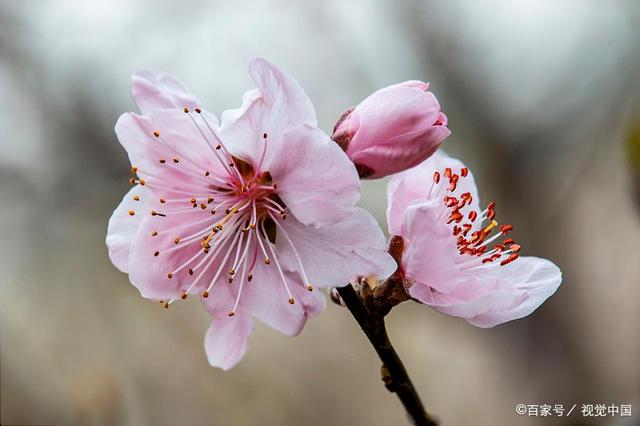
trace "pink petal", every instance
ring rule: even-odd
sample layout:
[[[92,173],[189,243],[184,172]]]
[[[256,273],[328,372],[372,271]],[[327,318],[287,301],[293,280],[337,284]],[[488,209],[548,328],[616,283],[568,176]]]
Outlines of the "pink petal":
[[[251,318],[248,315],[229,317],[225,314],[217,319],[213,319],[205,337],[205,349],[209,363],[213,366],[224,370],[228,370],[235,366],[245,355],[248,345],[248,337],[251,333],[253,329]]]
[[[265,60],[257,59],[250,65],[250,73],[259,89],[245,93],[242,106],[239,110],[225,111],[222,116],[221,136],[233,154],[257,166],[261,161],[263,150],[267,147],[265,158],[261,165],[261,170],[268,170],[278,185],[278,192],[294,215],[304,223],[317,225],[333,223],[346,217],[359,197],[360,184],[353,164],[328,136],[316,127],[315,111],[308,97],[294,79]]]
[[[144,179],[153,179],[150,175],[154,175],[165,184],[174,188],[183,187],[203,186],[201,182],[206,182],[205,171],[221,176],[227,173],[215,156],[214,149],[217,144],[201,119],[206,118],[212,129],[217,130],[217,121],[213,115],[204,111],[200,114],[193,114],[206,138],[200,133],[188,114],[178,110],[157,110],[145,116],[128,113],[121,115],[116,124],[115,130],[119,140],[127,152],[132,166],[138,167],[138,175]],[[174,163],[176,158],[180,163]],[[158,137],[153,132],[158,132]]]
[[[269,106],[271,127],[272,131],[278,128],[282,131],[291,127],[296,127],[301,124],[317,125],[315,110],[309,98],[300,85],[294,78],[271,63],[261,58],[257,58],[250,63],[249,73],[263,97],[265,103]]]
[[[109,256],[113,264],[121,271],[125,273],[129,271],[129,260],[131,244],[143,218],[147,211],[147,206],[150,199],[151,195],[147,188],[137,185],[129,190],[113,213],[109,221],[106,240]]]
[[[247,312],[241,309],[237,310],[234,316],[227,315],[234,303],[234,296],[229,288],[222,287],[217,293],[215,298],[211,296],[205,300],[205,307],[212,316],[212,321],[205,338],[205,349],[209,362],[212,366],[228,370],[233,367],[243,358],[248,346],[248,337],[253,329],[251,317]]]
[[[445,114],[441,112],[438,121],[442,124],[440,125],[447,126],[448,124],[448,118]]]
[[[176,108],[182,109],[185,107],[192,109],[202,104],[193,96],[182,82],[176,78],[168,74],[158,73],[146,69],[137,72],[132,77],[132,95],[142,114],[146,114],[153,110],[159,109]]]
[[[434,172],[438,171],[443,179],[443,170],[448,167],[452,169],[454,173],[460,173],[461,169],[466,167],[462,162],[449,156],[442,150],[438,150],[425,161],[417,166],[396,175],[391,179],[387,189],[387,197],[388,201],[387,216],[389,231],[392,235],[401,235],[404,218],[404,212],[408,205],[417,200],[425,200],[430,198],[429,191],[433,182]],[[479,197],[473,174],[469,171],[467,177],[459,179],[456,193],[469,192],[472,196],[472,203],[466,209],[479,211]]]
[[[261,262],[257,263],[253,279],[250,283],[245,283],[245,304],[247,311],[268,325],[288,336],[293,336],[300,333],[308,318],[315,316],[324,310],[326,306],[325,298],[320,291],[308,291],[301,281],[292,273],[285,273],[286,281],[295,303],[289,304],[289,296],[273,261],[269,266]]]
[[[493,308],[485,312],[481,312],[467,320],[472,324],[479,327],[491,327],[509,321],[527,316],[537,309],[541,304],[557,290],[562,280],[562,274],[559,268],[549,260],[535,257],[522,257],[516,261],[502,268],[495,268],[494,272],[502,283],[510,285],[513,293],[522,295],[522,299],[510,306],[502,309]]]
[[[271,157],[266,161],[267,167],[278,186],[278,194],[295,217],[304,224],[323,225],[331,224],[344,219],[350,215],[359,197],[360,183],[356,170],[344,153],[322,130],[306,125],[284,134],[280,145],[272,146]]]
[[[199,293],[208,286],[219,267],[222,254],[210,262],[206,260],[201,268],[192,275],[188,271],[205,256],[201,246],[201,238],[195,238],[188,242],[182,241],[175,245],[175,238],[184,239],[202,230],[209,230],[212,221],[201,223],[209,218],[207,211],[197,208],[191,213],[172,214],[167,211],[166,216],[152,216],[148,211],[141,223],[139,231],[131,245],[129,275],[131,283],[138,288],[143,297],[159,300],[167,300],[180,297],[191,285],[204,269],[204,271],[192,293]],[[154,200],[149,208],[158,211],[165,211],[163,205]],[[221,246],[220,252],[225,253],[226,246]],[[224,276],[218,279],[224,284]],[[188,266],[182,267],[188,262]],[[170,279],[168,273],[172,274]]]
[[[399,87],[404,87],[409,88],[418,89],[425,92],[429,90],[430,83],[424,82],[417,80],[410,80],[394,85],[388,86],[388,88]]]
[[[279,145],[281,136],[288,130],[306,124],[316,127],[317,122],[313,106],[309,98],[296,80],[266,60],[258,58],[251,62],[249,72],[258,89],[247,91],[243,97],[242,105],[239,109],[223,111],[221,133],[223,138],[232,146],[231,150],[239,157],[256,164],[259,160],[264,142],[263,135],[267,134],[270,146],[274,147]]]
[[[443,221],[439,220],[442,210],[441,204],[437,199],[420,203],[416,201],[405,210],[404,222],[401,234],[405,237],[405,249],[402,262],[405,274],[409,278],[441,292],[447,293],[458,287],[465,278],[460,274],[456,260],[458,256],[455,237],[451,234],[451,229]]]
[[[467,283],[458,287],[454,292],[447,294],[440,293],[430,290],[428,286],[415,284],[410,289],[410,295],[439,311],[448,315],[464,318],[473,325],[484,328],[493,327],[499,324],[529,315],[556,291],[562,280],[562,274],[558,267],[548,260],[534,257],[523,257],[504,267],[492,267],[480,270],[474,274],[467,274]]]
[[[292,218],[281,222],[285,230],[295,245],[308,278],[313,286],[323,287],[332,286],[345,286],[353,277],[373,275],[384,278],[394,272],[397,266],[392,257],[386,252],[387,242],[379,226],[373,217],[365,210],[357,208],[348,219],[330,226],[319,228],[304,225]],[[299,270],[297,259],[290,243],[279,232],[276,243],[283,265],[290,270]]]

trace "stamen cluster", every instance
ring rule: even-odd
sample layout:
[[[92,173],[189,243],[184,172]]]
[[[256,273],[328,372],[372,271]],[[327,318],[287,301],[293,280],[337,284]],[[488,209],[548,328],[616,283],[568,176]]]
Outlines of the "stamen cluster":
[[[182,291],[181,299],[186,299],[217,259],[220,265],[212,280],[200,294],[207,299],[212,288],[223,272],[226,265],[231,265],[226,271],[228,283],[232,285],[240,270],[241,286],[237,294],[235,303],[228,316],[233,316],[240,300],[244,281],[251,282],[259,253],[265,265],[271,265],[272,257],[289,296],[288,303],[295,304],[276,252],[270,243],[275,243],[275,232],[280,232],[297,254],[294,244],[279,222],[287,218],[286,206],[276,193],[277,187],[269,172],[261,170],[268,147],[268,133],[262,133],[263,145],[260,160],[255,166],[232,155],[199,108],[195,108],[196,116],[186,106],[183,111],[188,114],[197,131],[210,148],[224,172],[220,174],[202,168],[197,160],[181,156],[164,140],[160,130],[154,130],[151,134],[156,141],[175,154],[171,159],[157,158],[158,163],[172,171],[177,169],[192,179],[193,192],[184,191],[185,184],[180,190],[163,186],[161,176],[144,171],[149,180],[131,178],[130,183],[151,187],[156,193],[164,191],[171,194],[157,199],[167,209],[162,211],[151,210],[150,215],[160,219],[172,215],[200,212],[203,216],[202,220],[169,228],[161,227],[161,231],[153,230],[150,235],[154,238],[171,232],[173,247],[160,247],[153,252],[153,258],[199,244],[201,249],[181,265],[166,274],[170,280],[180,273],[195,277],[189,286]],[[308,281],[299,257],[297,256],[300,271],[304,278],[307,290],[312,291],[313,287]],[[202,224],[201,230],[186,235],[180,230]],[[161,302],[167,309],[176,299]],[[131,167],[132,174],[142,172],[136,167]],[[129,215],[135,215],[135,211],[131,210]]]
[[[511,238],[506,237],[509,232],[513,230],[513,226],[508,224],[500,225],[496,219],[495,202],[491,202],[487,205],[486,209],[479,213],[475,209],[463,213],[464,207],[471,205],[474,196],[469,192],[465,192],[455,197],[455,193],[459,181],[469,176],[469,170],[465,167],[461,169],[459,174],[448,167],[444,169],[443,175],[448,184],[446,195],[442,198],[445,208],[448,212],[446,219],[447,224],[453,224],[452,233],[456,238],[456,243],[459,254],[478,257],[484,265],[499,261],[500,266],[504,266],[518,259],[521,247]],[[433,175],[433,186],[440,185],[441,177],[440,172],[436,171]],[[501,242],[490,245],[501,238],[505,238]]]

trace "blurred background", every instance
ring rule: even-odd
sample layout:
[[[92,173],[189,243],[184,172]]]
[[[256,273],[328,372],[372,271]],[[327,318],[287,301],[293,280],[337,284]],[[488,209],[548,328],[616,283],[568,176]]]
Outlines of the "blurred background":
[[[250,58],[263,55],[297,77],[314,102],[321,126],[328,132],[341,112],[382,86],[410,79],[429,80],[450,120],[451,135],[444,148],[465,161],[475,172],[484,200],[496,199],[500,216],[514,225],[527,254],[548,257],[563,268],[564,282],[556,294],[530,317],[484,331],[409,302],[394,310],[388,319],[389,332],[427,406],[446,425],[640,425],[640,89],[640,3],[636,1],[549,0],[325,1],[20,1],[0,0],[0,424],[10,425],[408,425],[399,401],[385,390],[379,378],[379,361],[347,311],[330,303],[325,314],[309,323],[299,337],[289,338],[258,324],[245,359],[229,373],[209,367],[202,346],[208,318],[195,299],[177,304],[168,311],[141,297],[125,276],[109,263],[104,242],[107,220],[128,187],[129,163],[112,130],[119,114],[135,108],[130,96],[130,74],[144,66],[176,74],[216,113],[240,105],[242,93],[252,86],[246,71]],[[515,404],[632,404],[633,417],[581,418],[577,411],[569,418],[518,417],[514,412]],[[385,181],[365,182],[362,203],[384,224]]]

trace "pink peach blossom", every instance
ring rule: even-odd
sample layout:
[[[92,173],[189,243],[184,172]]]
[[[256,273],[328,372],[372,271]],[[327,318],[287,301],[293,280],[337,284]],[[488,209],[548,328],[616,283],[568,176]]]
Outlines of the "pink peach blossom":
[[[451,133],[447,127],[447,117],[442,113],[440,105],[434,94],[428,90],[430,84],[418,81],[408,81],[387,87],[373,93],[354,108],[344,113],[334,128],[333,138],[345,151],[356,166],[362,178],[379,178],[408,169],[422,162],[436,151],[442,142]]]
[[[143,297],[161,301],[165,307],[190,294],[199,294],[213,319],[204,342],[210,364],[226,369],[233,367],[245,354],[253,316],[287,335],[298,335],[307,320],[325,309],[325,297],[313,287],[343,286],[355,275],[386,274],[395,269],[395,263],[385,251],[385,238],[370,214],[354,206],[359,197],[360,184],[354,166],[336,144],[316,126],[315,112],[308,97],[294,79],[265,60],[257,59],[250,64],[250,74],[258,88],[245,93],[241,108],[223,112],[221,127],[213,114],[202,109],[200,102],[175,78],[143,71],[133,76],[133,96],[143,114],[126,113],[119,118],[115,130],[131,161],[135,185],[123,199],[110,220],[106,242],[114,265],[127,274]]]
[[[550,261],[535,257],[519,257],[521,246],[507,236],[513,226],[497,223],[494,203],[490,203],[484,210],[479,207],[478,192],[471,172],[458,160],[438,152],[418,166],[394,176],[388,187],[388,206],[387,215],[390,234],[402,236],[404,243],[401,270],[404,275],[409,294],[414,298],[445,314],[461,318],[478,327],[490,327],[529,315],[557,290],[562,278],[560,269]]]

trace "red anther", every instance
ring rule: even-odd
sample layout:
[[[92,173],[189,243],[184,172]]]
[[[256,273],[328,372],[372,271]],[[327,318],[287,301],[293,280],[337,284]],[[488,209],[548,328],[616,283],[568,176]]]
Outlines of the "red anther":
[[[453,229],[453,234],[454,236],[459,234],[462,230],[462,228],[461,228],[457,225],[455,225]]]
[[[481,246],[483,247],[478,247],[476,250],[477,254],[479,254],[480,255],[485,253],[486,251],[486,246]]]
[[[516,260],[519,256],[518,254],[514,253],[512,253],[509,257],[501,262],[500,265],[503,266]]]
[[[495,253],[497,254],[494,254],[490,257],[494,260],[495,260],[501,257],[503,255],[501,254]]]
[[[455,191],[457,187],[457,183],[455,182],[451,182],[450,186],[448,188],[449,191],[451,192]]]
[[[462,177],[466,177],[468,175],[469,169],[465,167],[463,168],[462,168],[460,173]]]
[[[457,245],[462,245],[465,240],[463,237],[464,236],[459,235],[456,240]]]
[[[513,244],[516,242],[511,238],[506,238],[503,242],[504,245],[508,245]]]
[[[488,206],[487,207],[488,210],[494,210],[495,208],[496,203],[494,202],[490,202]]]
[[[490,258],[484,258],[482,261],[483,264],[489,263],[493,262],[494,259],[489,257]]]
[[[486,231],[482,230],[478,232],[477,236],[477,240],[471,240],[474,242],[474,246],[479,246],[486,238],[488,234]]]
[[[493,210],[489,210],[487,213],[487,219],[491,221],[492,220],[495,218],[495,211]]]
[[[200,112],[201,114],[201,109],[199,108],[195,108],[195,112],[199,114]]]
[[[502,244],[496,244],[495,243],[494,248],[500,251],[504,251],[506,248],[506,246]]]
[[[435,173],[434,171],[433,179],[434,183],[438,184],[440,180],[440,173],[436,171]]]
[[[472,222],[476,220],[478,213],[475,211],[470,211],[468,215],[469,220],[473,221]]]
[[[445,206],[450,208],[458,205],[459,202],[457,198],[453,197],[447,197],[447,202],[446,200]]]
[[[500,226],[500,232],[504,234],[508,233],[509,231],[513,230],[513,226],[511,225],[505,224]]]
[[[457,183],[459,179],[459,175],[457,174],[452,174],[449,180],[451,181],[449,182],[455,182]]]
[[[450,168],[445,168],[444,175],[446,178],[450,178],[452,173],[452,169]]]
[[[515,253],[519,252],[521,250],[521,246],[517,244],[513,244],[509,247],[512,252]]]
[[[455,222],[458,223],[463,219],[463,215],[456,209],[451,214],[447,223],[448,224]]]

